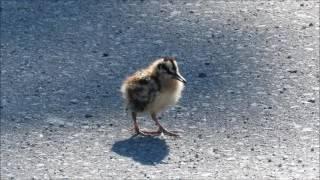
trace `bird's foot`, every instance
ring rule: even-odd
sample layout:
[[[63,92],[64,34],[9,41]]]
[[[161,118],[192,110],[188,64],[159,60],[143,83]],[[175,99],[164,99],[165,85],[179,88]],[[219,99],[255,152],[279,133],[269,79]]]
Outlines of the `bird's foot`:
[[[175,131],[169,131],[163,128],[160,128],[156,131],[145,130],[141,130],[138,128],[133,128],[130,130],[134,130],[135,132],[133,136],[134,137],[139,135],[146,136],[159,136],[163,133],[165,135],[176,137],[180,137],[179,136]]]
[[[157,130],[159,131],[157,131],[143,130],[140,131],[146,135],[151,136],[160,136],[162,132],[162,131]]]
[[[173,132],[171,132],[163,128],[160,128],[156,131],[151,131],[143,130],[142,132],[147,135],[152,136],[159,136],[163,133],[165,135],[176,137],[179,137],[179,135]]]
[[[169,136],[178,137],[180,136],[176,133],[174,132],[172,132],[162,128],[163,135],[164,134]]]
[[[147,133],[146,133],[138,128],[136,127],[134,127],[127,130],[132,131],[134,131],[134,133],[132,137],[135,137],[139,135],[146,136],[151,136]]]
[[[139,135],[146,136],[152,136],[150,134],[143,132],[145,131],[139,130],[135,130],[135,134],[134,132],[133,137],[135,137]]]

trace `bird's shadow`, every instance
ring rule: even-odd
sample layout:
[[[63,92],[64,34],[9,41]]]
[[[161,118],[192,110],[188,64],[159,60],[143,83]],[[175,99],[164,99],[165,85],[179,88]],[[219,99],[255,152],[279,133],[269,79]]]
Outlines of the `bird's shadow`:
[[[145,165],[155,165],[162,162],[163,159],[169,154],[169,150],[168,146],[165,141],[165,140],[157,138],[151,137],[132,137],[128,139],[115,142],[112,147],[112,151],[122,156],[131,157],[133,160]]]

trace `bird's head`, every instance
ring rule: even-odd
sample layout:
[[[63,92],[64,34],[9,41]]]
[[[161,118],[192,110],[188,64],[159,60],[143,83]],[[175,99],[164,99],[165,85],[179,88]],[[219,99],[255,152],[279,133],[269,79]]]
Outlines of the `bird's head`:
[[[161,59],[156,66],[156,71],[159,76],[164,79],[175,79],[184,83],[186,83],[187,82],[184,77],[180,74],[178,66],[175,58],[171,57],[165,57]]]

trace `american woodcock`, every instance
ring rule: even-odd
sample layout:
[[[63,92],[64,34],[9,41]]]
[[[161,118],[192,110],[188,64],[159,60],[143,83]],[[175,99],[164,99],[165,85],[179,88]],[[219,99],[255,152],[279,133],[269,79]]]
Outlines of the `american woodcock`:
[[[163,133],[167,135],[174,136],[178,136],[177,134],[169,131],[164,128],[159,122],[157,117],[157,113],[164,110],[169,106],[177,103],[181,96],[182,91],[186,82],[186,81],[181,75],[175,58],[171,57],[165,57],[156,60],[146,68],[136,72],[125,80],[122,85],[121,90],[123,97],[124,98],[128,109],[131,113],[134,124],[134,129],[136,134],[156,136],[157,135],[161,135]],[[151,117],[155,122],[158,127],[158,131],[153,131],[141,130],[138,125],[137,120],[137,114],[145,112],[150,113]]]

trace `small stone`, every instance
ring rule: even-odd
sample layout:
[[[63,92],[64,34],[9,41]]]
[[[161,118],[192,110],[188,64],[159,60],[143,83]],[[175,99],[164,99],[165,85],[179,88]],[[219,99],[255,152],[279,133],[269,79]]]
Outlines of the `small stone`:
[[[213,151],[215,153],[219,150],[214,148]]]
[[[290,73],[297,73],[297,70],[291,70],[287,71]]]
[[[280,90],[280,94],[284,93],[287,89],[286,88],[282,88],[284,89]]]
[[[302,7],[305,5],[303,3],[299,5]]]
[[[272,162],[272,160],[270,159],[268,159],[268,162]]]
[[[202,139],[202,134],[199,134],[198,137],[200,139]]]
[[[202,103],[201,105],[204,107],[209,107],[211,105],[208,103]]]
[[[292,57],[293,56],[289,55],[288,54],[287,59],[291,59]]]
[[[90,118],[94,116],[90,114],[85,114],[85,118]]]
[[[191,10],[190,9],[189,13],[192,14],[195,12]]]
[[[313,99],[309,99],[308,102],[311,103],[315,103],[315,100]]]
[[[156,40],[155,43],[158,44],[162,44],[164,42],[161,40]]]
[[[73,99],[69,101],[71,102],[69,103],[73,104],[77,104],[79,101],[77,99]]]
[[[204,78],[208,76],[204,73],[199,73],[198,76],[200,78]]]
[[[249,150],[254,151],[254,148],[252,148]]]
[[[309,27],[312,27],[313,25],[313,23],[309,23]]]
[[[109,126],[112,127],[113,125],[114,124],[110,123]]]
[[[209,62],[205,62],[205,66],[206,64],[207,66],[211,64]]]
[[[103,53],[102,57],[108,57],[110,55],[107,53]]]
[[[309,151],[314,152],[314,148],[310,148],[312,149]]]

